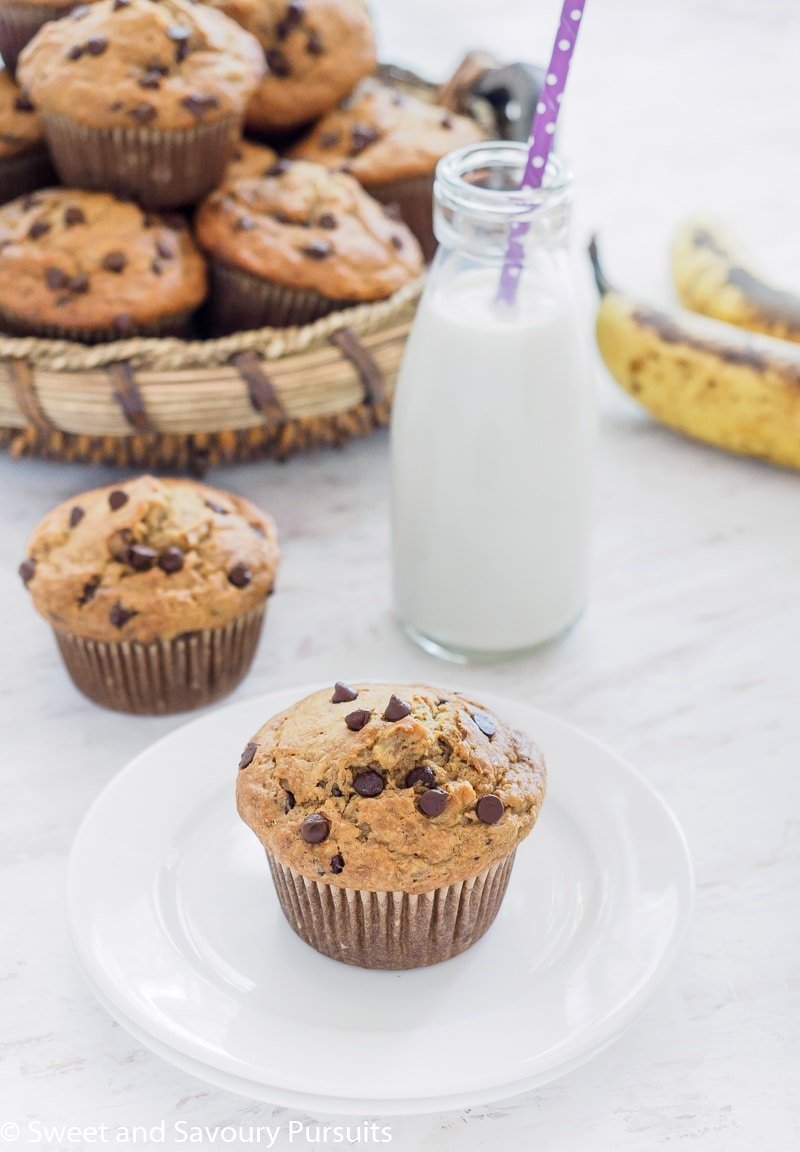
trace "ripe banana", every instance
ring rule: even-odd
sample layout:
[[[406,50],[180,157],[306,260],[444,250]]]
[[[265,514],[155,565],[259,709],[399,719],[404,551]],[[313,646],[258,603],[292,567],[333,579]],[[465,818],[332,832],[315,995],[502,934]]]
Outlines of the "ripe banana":
[[[775,288],[757,275],[742,262],[735,243],[719,225],[702,221],[690,221],[681,228],[673,244],[672,256],[673,276],[680,302],[688,309],[747,329],[794,341],[800,342],[800,296]]]
[[[691,437],[739,454],[761,458],[786,467],[800,469],[800,347],[790,342],[744,332],[732,326],[686,313],[671,313],[652,308],[613,290],[602,272],[594,240],[590,252],[601,297],[596,326],[597,341],[605,364],[620,385],[663,423]]]

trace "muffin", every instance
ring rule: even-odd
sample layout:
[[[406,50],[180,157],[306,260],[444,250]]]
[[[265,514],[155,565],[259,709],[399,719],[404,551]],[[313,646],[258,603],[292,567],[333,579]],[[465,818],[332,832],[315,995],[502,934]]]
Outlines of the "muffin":
[[[18,88],[8,71],[0,66],[0,204],[54,182],[55,177],[44,142],[42,127],[33,105],[27,95]]]
[[[63,17],[75,8],[74,4],[60,0],[0,0],[0,54],[8,68],[15,70],[20,52],[42,26],[46,22]],[[85,0],[88,4],[94,0]]]
[[[375,39],[368,11],[362,0],[236,0],[211,0],[212,4],[238,22],[259,40],[266,60],[267,72],[251,99],[247,111],[247,127],[255,132],[282,137],[290,130],[301,128],[331,108],[363,77],[371,73],[376,65]]]
[[[229,183],[244,178],[260,177],[271,171],[278,160],[278,154],[272,149],[265,145],[243,139],[238,142],[226,169],[224,176],[224,183]]]
[[[0,329],[12,335],[34,335],[93,343],[135,336],[185,335],[193,312],[206,296],[206,265],[182,217],[148,214],[132,202],[124,202],[108,194],[56,188],[34,192],[0,207]]]
[[[281,160],[262,178],[236,181],[213,193],[198,210],[195,226],[199,242],[211,256],[212,278],[211,310],[213,326],[217,332],[308,323],[330,312],[361,302],[385,299],[419,274],[423,265],[419,247],[407,228],[394,220],[351,177],[330,172],[319,165]]]
[[[81,494],[51,510],[33,533],[20,573],[40,614],[52,625],[62,657],[76,686],[93,701],[112,709],[141,714],[172,713],[209,704],[231,691],[244,677],[252,661],[260,635],[267,597],[272,593],[279,558],[274,522],[247,500],[192,481],[144,477]]]
[[[308,135],[291,148],[290,155],[352,174],[371,194],[384,203],[396,203],[403,218],[418,238],[428,260],[436,247],[432,222],[433,181],[436,164],[442,156],[465,145],[483,140],[485,134],[476,122],[442,107],[401,92],[370,78],[365,80],[331,112],[320,120]]]
[[[543,802],[546,778],[543,756],[527,736],[509,728],[485,708],[462,695],[422,686],[338,683],[303,700],[268,721],[245,747],[238,767],[237,802],[239,813],[263,844],[282,908],[293,930],[317,950],[336,959],[369,968],[407,969],[432,964],[458,954],[480,938],[493,922],[505,892],[518,843],[531,831]]]
[[[41,116],[56,169],[64,184],[133,195],[148,207],[169,207],[193,203],[219,183],[240,135],[245,106],[264,71],[263,55],[256,40],[223,14],[189,0],[100,0],[91,7],[76,8],[67,18],[44,26],[20,56],[18,75]]]

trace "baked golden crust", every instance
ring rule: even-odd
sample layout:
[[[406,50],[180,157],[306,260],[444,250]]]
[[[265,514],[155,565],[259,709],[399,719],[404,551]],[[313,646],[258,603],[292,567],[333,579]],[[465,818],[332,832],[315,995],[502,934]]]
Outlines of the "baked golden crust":
[[[305,124],[329,109],[363,77],[372,72],[376,65],[375,41],[368,10],[363,0],[210,0],[213,4],[250,31],[260,41],[267,63],[267,73],[251,99],[247,114],[248,127],[261,132],[279,131]]]
[[[367,187],[432,173],[438,160],[452,150],[486,139],[484,132],[473,120],[391,88],[371,77],[362,81],[351,95],[319,121],[310,132],[290,150],[290,155],[323,164],[331,169],[347,171]]]
[[[509,728],[480,705],[462,695],[417,685],[357,684],[357,697],[334,704],[332,687],[316,693],[268,721],[246,746],[237,780],[238,812],[268,851],[281,862],[313,880],[332,885],[375,891],[423,892],[470,877],[513,851],[534,825],[545,795],[546,775],[542,754],[527,736]],[[490,795],[499,798],[503,812],[495,823],[487,823],[477,815],[477,801]],[[314,815],[329,824],[329,834],[319,842],[309,842],[300,829]],[[433,792],[447,794],[442,814],[427,817],[419,806]],[[410,706],[410,714],[395,721],[382,718],[393,695]],[[360,730],[351,730],[345,718],[363,710],[370,717]],[[408,772],[428,767],[433,775],[407,786]]]
[[[16,74],[40,112],[46,115],[61,115],[93,128],[144,127],[152,131],[184,130],[232,116],[242,118],[246,104],[264,72],[263,54],[256,40],[222,13],[188,0],[99,0],[93,6],[77,8],[64,19],[47,23],[21,53]]]
[[[0,207],[0,308],[22,321],[65,328],[115,329],[124,336],[131,328],[194,310],[206,295],[206,264],[182,218],[143,212],[137,205],[107,194],[57,188],[37,191]]]
[[[201,206],[196,219],[196,232],[201,245],[216,257],[255,276],[289,287],[315,290],[330,299],[367,301],[387,298],[422,271],[422,256],[416,240],[407,228],[395,220],[351,178],[308,163],[283,161],[278,162],[272,175],[259,179],[241,180],[211,194]]]
[[[237,145],[233,155],[225,171],[224,183],[231,183],[240,179],[261,177],[273,168],[278,158],[278,154],[272,149],[265,145],[242,139]]]
[[[7,70],[0,65],[0,158],[18,155],[43,145],[43,130],[32,103],[16,84]]]
[[[191,481],[143,476],[127,482],[80,494],[53,509],[34,531],[21,572],[37,609],[56,629],[101,642],[168,640],[182,633],[216,627],[257,606],[272,592],[279,559],[274,521],[246,499]]]

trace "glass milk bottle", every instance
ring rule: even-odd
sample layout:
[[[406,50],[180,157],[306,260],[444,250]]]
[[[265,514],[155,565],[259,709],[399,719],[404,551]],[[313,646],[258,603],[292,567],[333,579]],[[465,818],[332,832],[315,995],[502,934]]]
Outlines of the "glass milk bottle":
[[[429,651],[460,660],[497,658],[537,646],[566,630],[581,612],[586,595],[594,425],[594,405],[582,330],[577,318],[567,254],[567,239],[572,191],[571,176],[557,159],[550,158],[541,190],[518,189],[528,148],[522,144],[497,142],[467,147],[444,158],[436,168],[435,229],[439,245],[406,349],[395,396],[391,429],[394,590],[397,613],[405,630]],[[516,301],[511,306],[496,299],[511,229],[523,246]]]

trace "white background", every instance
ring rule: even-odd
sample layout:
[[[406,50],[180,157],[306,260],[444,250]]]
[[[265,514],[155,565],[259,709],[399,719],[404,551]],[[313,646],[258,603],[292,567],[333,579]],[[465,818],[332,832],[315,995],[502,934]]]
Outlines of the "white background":
[[[684,956],[652,1008],[625,1038],[590,1065],[540,1092],[467,1113],[394,1122],[393,1148],[428,1152],[529,1149],[563,1152],[646,1152],[683,1145],[709,1152],[785,1152],[798,1145],[800,718],[798,699],[800,632],[800,477],[690,444],[652,424],[599,370],[602,422],[592,600],[584,620],[560,646],[522,664],[458,673],[459,686],[497,690],[529,700],[584,727],[628,756],[666,795],[687,830],[698,873],[698,909]],[[118,473],[2,459],[0,463],[0,619],[2,634],[3,801],[0,810],[3,903],[1,1119],[112,1125],[180,1120],[195,1124],[289,1123],[290,1114],[221,1093],[170,1068],[127,1037],[94,1002],[73,962],[64,917],[65,861],[77,823],[99,789],[134,753],[181,721],[132,719],[101,712],[77,696],[61,671],[48,628],[34,617],[15,574],[29,530],[53,503]],[[612,278],[655,299],[669,299],[667,248],[671,229],[686,210],[715,211],[741,232],[772,274],[800,286],[797,190],[800,185],[800,5],[790,0],[590,0],[566,100],[562,141],[576,174],[576,261],[588,309],[594,302],[581,250],[590,229],[599,228]],[[286,559],[257,666],[239,695],[323,677],[345,679],[367,670],[450,681],[454,673],[417,653],[398,635],[390,614],[386,438],[382,435],[337,452],[215,472],[211,481],[242,491],[276,514]],[[558,9],[558,0],[376,0],[384,55],[444,77],[468,46],[488,46],[510,58],[546,56]]]

